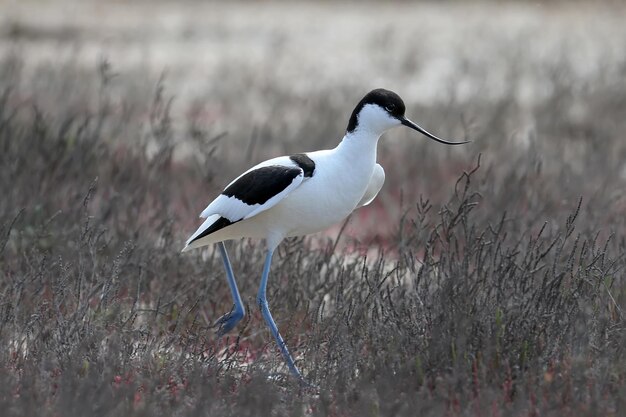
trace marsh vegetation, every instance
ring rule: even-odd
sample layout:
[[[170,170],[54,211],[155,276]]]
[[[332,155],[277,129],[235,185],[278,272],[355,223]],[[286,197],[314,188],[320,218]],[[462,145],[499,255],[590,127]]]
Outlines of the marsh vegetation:
[[[401,81],[407,82],[407,115],[444,137],[473,139],[471,146],[452,150],[398,131],[381,140],[379,160],[387,172],[387,182],[377,201],[328,233],[286,241],[276,254],[268,290],[272,312],[304,375],[320,387],[319,393],[303,392],[289,374],[254,302],[264,256],[262,242],[233,242],[228,245],[248,315],[231,336],[218,341],[211,323],[232,307],[220,259],[212,250],[179,253],[206,203],[238,172],[269,156],[334,146],[342,134],[353,104],[369,89],[367,73],[343,82],[342,64],[318,83],[301,79],[301,68],[287,60],[307,32],[290,39],[291,24],[263,32],[274,52],[237,60],[223,50],[211,50],[212,74],[200,75],[183,64],[130,66],[115,53],[94,57],[80,51],[57,60],[36,61],[32,56],[42,36],[17,14],[11,30],[4,30],[0,66],[0,408],[6,416],[41,415],[187,415],[436,416],[623,415],[626,409],[626,365],[625,357],[626,258],[626,76],[625,37],[604,37],[620,31],[605,9],[592,13],[527,9],[518,5],[501,19],[520,23],[508,38],[492,36],[501,26],[484,26],[478,14],[469,13],[460,35],[481,27],[490,47],[480,53],[459,47],[448,51],[456,60],[448,78],[428,81],[431,70],[421,57],[432,57],[431,41],[408,42],[404,28],[381,25],[362,43],[379,52],[365,60],[381,75],[375,80],[401,93]],[[189,20],[187,37],[194,46],[219,35],[228,40],[256,25],[234,20],[212,29]],[[549,12],[563,17],[549,38],[561,55],[538,53],[533,15],[549,21]],[[461,5],[415,9],[445,23],[464,14]],[[66,36],[97,43],[99,26],[87,32],[79,21]],[[606,22],[573,47],[562,39],[581,37],[579,29],[605,18]],[[331,13],[307,4],[307,16],[328,17],[331,25],[348,12]],[[581,65],[575,51],[593,56],[593,65]],[[166,48],[173,29],[166,25],[161,40]],[[294,25],[308,20],[294,6]],[[67,39],[58,36],[53,47],[64,49]],[[357,14],[360,23],[374,18]]]

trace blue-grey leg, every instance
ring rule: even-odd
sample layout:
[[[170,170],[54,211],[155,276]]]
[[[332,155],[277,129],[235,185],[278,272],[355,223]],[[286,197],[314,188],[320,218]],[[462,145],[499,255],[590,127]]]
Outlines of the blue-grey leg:
[[[219,327],[217,331],[218,336],[221,336],[231,331],[244,316],[245,312],[241,297],[237,286],[232,268],[225,246],[223,242],[219,242],[217,245],[220,251],[223,261],[229,285],[234,303],[234,306],[231,312],[225,314],[217,320],[216,319],[215,325]]]
[[[264,318],[272,333],[292,373],[302,381],[304,380],[301,374],[295,365],[294,361],[282,337],[279,332],[270,312],[266,296],[266,287],[272,259],[273,251],[268,249],[268,251],[265,262],[260,286],[257,297],[257,302]]]

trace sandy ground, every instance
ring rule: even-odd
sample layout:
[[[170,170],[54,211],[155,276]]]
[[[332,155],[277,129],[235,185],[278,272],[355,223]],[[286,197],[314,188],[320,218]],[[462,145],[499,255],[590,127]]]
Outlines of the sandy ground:
[[[624,61],[626,34],[624,6],[579,5],[496,4],[347,4],[313,3],[291,4],[258,2],[208,4],[201,2],[125,2],[6,0],[0,3],[0,54],[19,50],[28,68],[70,59],[92,69],[101,57],[108,57],[119,71],[167,71],[169,84],[179,97],[192,98],[219,85],[238,84],[236,69],[249,71],[259,87],[271,82],[288,83],[290,90],[304,95],[323,86],[349,86],[363,90],[379,85],[398,90],[415,101],[447,100],[452,93],[459,100],[480,94],[497,98],[506,88],[512,72],[522,74],[516,89],[521,101],[533,101],[546,90],[545,71],[534,70],[567,63],[582,82],[597,77],[597,71],[615,71]]]

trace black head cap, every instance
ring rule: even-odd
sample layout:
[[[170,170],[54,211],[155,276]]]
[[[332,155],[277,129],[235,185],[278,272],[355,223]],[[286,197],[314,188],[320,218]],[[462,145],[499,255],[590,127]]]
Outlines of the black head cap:
[[[360,102],[356,106],[350,118],[347,128],[347,132],[352,132],[357,127],[358,121],[357,117],[359,113],[366,104],[375,104],[388,111],[391,116],[399,119],[404,117],[405,111],[405,105],[402,99],[395,93],[391,91],[383,89],[375,89],[366,94]]]

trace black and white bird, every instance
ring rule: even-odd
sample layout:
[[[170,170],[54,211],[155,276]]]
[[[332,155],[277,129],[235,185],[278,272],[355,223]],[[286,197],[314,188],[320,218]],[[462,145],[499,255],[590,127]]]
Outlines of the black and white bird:
[[[438,142],[452,146],[468,142],[450,142],[436,137],[405,117],[405,103],[396,93],[383,89],[377,89],[368,93],[356,106],[350,118],[345,135],[336,148],[273,158],[254,166],[227,185],[223,192],[203,210],[199,217],[206,219],[187,241],[182,252],[216,243],[221,253],[234,303],[234,309],[217,320],[220,336],[230,331],[244,317],[244,309],[229,259],[223,241],[244,238],[266,239],[267,252],[257,299],[259,307],[292,373],[303,380],[271,315],[266,297],[266,288],[273,252],[284,238],[319,232],[344,219],[357,208],[367,205],[376,197],[384,182],[385,174],[381,165],[377,164],[377,143],[382,134],[393,127],[404,125]]]

